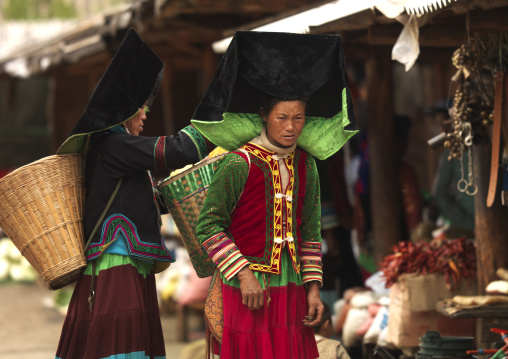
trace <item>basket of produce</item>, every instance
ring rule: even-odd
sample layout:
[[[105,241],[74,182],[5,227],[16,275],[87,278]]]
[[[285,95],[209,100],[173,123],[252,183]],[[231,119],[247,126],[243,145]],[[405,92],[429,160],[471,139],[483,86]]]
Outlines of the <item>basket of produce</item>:
[[[53,290],[58,289],[75,281],[86,267],[86,260],[84,255],[83,210],[84,191],[83,158],[77,154],[49,156],[21,167],[0,179],[0,227],[42,278],[46,286]]]
[[[179,230],[193,266],[197,274],[201,278],[212,276],[214,269],[214,264],[208,256],[207,252],[202,248],[196,235],[196,227],[200,212],[203,205],[215,170],[220,160],[226,153],[207,158],[185,170],[170,177],[159,183],[158,187],[164,199],[164,201],[176,224]]]

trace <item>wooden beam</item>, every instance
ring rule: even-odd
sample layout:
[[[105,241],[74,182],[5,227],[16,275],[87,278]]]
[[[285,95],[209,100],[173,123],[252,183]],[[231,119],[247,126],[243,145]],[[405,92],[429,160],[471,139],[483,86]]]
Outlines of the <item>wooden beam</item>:
[[[431,25],[427,25],[420,28],[418,40],[420,47],[437,47],[442,48],[451,47],[456,48],[461,46],[464,42],[466,37],[465,28],[461,26]],[[377,26],[373,26],[368,29],[368,43],[372,45],[380,45],[393,46],[399,37],[403,29],[403,24],[391,24],[393,25]]]
[[[380,45],[393,46],[400,34],[403,28],[402,24],[392,24],[394,25],[376,26],[371,26],[367,31],[367,40],[368,44],[373,45]]]
[[[395,20],[379,17],[376,12],[369,9],[365,11],[343,18],[324,24],[320,26],[311,27],[311,33],[339,33],[347,31],[365,30],[371,26],[385,22],[385,23],[389,23],[396,22]]]
[[[471,32],[489,33],[508,32],[508,21],[506,20],[508,17],[508,8],[498,8],[493,10],[483,11],[477,11],[471,12],[470,20]],[[465,20],[464,18],[463,27],[465,33]]]
[[[359,30],[357,31],[352,31],[342,32],[341,35],[343,42],[344,46],[348,45],[367,46],[368,46],[369,42],[368,41],[368,32],[365,30]]]
[[[464,42],[466,38],[466,34],[465,27],[433,26],[425,26],[420,29],[419,42],[421,47],[444,47],[442,48],[451,47],[456,48],[461,46]]]
[[[202,80],[200,85],[199,92],[204,94],[205,93],[215,74],[217,68],[218,62],[212,48],[210,47],[206,47],[203,54],[202,59]]]
[[[275,1],[271,0],[201,0],[187,1],[181,0],[168,2],[166,6],[162,9],[162,15],[166,17],[176,17],[183,14],[222,14],[226,13],[239,14],[253,13],[270,14],[281,12],[296,8],[308,6],[313,3],[319,4],[322,0],[279,0]]]
[[[460,12],[459,13],[452,11],[455,7],[450,8],[450,10],[445,12],[432,13],[432,17],[422,29],[429,28],[439,29],[445,37],[448,31],[458,32],[466,33],[466,14],[469,13],[469,28],[472,33],[496,33],[508,31],[508,24],[506,21],[508,14],[508,3],[503,7],[487,10],[480,10],[470,6],[471,10],[466,13]]]
[[[201,51],[197,48],[186,42],[175,38],[172,38],[167,40],[168,46],[172,47],[175,51],[182,53],[191,55],[196,57],[201,55]]]
[[[362,63],[367,61],[370,55],[369,45],[367,45],[344,44],[344,51],[346,59],[346,64],[350,65],[354,62],[358,62]]]
[[[161,57],[171,59],[172,66],[176,69],[198,69],[202,64],[201,60],[199,56],[192,55],[188,53],[183,53],[174,48],[167,45],[168,44],[158,44],[150,45],[151,49],[157,54]]]
[[[450,67],[454,66],[451,63],[451,58],[456,48],[452,47],[448,48],[441,48],[425,47],[420,48],[420,54],[417,61],[425,63],[435,63],[436,61],[440,61],[443,63],[447,63]],[[448,79],[448,82],[453,75],[453,72]]]
[[[172,109],[173,105],[171,89],[173,74],[173,69],[171,64],[165,66],[164,77],[161,88],[162,109],[164,129],[164,133],[169,134],[176,134],[174,123],[174,117]]]
[[[373,248],[376,263],[380,263],[383,258],[390,253],[392,246],[402,240],[401,227],[401,217],[402,210],[400,188],[398,178],[398,166],[399,156],[395,144],[395,129],[393,91],[393,80],[391,54],[391,47],[372,47],[370,57],[367,62],[368,116],[367,124],[370,162],[370,186],[371,210],[374,238]]]
[[[347,32],[342,36],[345,54],[348,64],[352,61],[367,61],[370,56],[369,48],[374,45],[369,45],[366,40],[368,36],[366,32]],[[420,63],[432,63],[439,61],[450,63],[451,67],[451,57],[456,48],[455,47],[445,48],[422,47],[420,50],[420,54],[417,61]],[[355,34],[355,36],[350,36],[351,34]]]
[[[175,39],[180,41],[184,41],[188,43],[209,43],[221,39],[223,35],[221,30],[204,26],[201,26],[179,20],[173,20],[164,22],[164,26],[161,25],[156,28],[146,32],[143,36],[144,41],[148,43],[154,43],[168,40],[169,39]]]
[[[467,4],[456,5],[430,13],[427,24],[420,28],[419,42],[421,47],[457,47],[464,43],[466,34],[466,22],[464,12],[470,11],[470,32],[489,33],[508,32],[508,0],[502,0],[491,3],[472,1]],[[337,33],[368,29],[368,43],[372,45],[383,45],[392,46],[398,38],[404,26],[392,19],[388,19],[377,12],[369,10],[316,27],[311,28],[311,33]],[[491,10],[475,10],[479,7]]]
[[[93,59],[88,59],[82,60],[76,63],[67,65],[62,65],[54,70],[56,71],[63,71],[69,75],[86,75],[92,73],[103,73],[106,69],[112,58],[109,53],[103,52],[105,53],[97,54]]]
[[[51,92],[48,98],[49,106],[53,108],[52,113],[49,119],[51,131],[50,147],[53,154],[67,137],[81,116],[89,100],[91,93],[91,88],[93,80],[88,74],[74,75],[70,75],[62,71],[53,71],[51,82]]]
[[[241,30],[248,30],[260,27],[291,16],[311,9],[328,3],[330,0],[322,0],[311,4],[307,4],[307,6],[298,7],[294,7],[283,12],[278,14],[265,17],[259,20],[249,22],[248,24],[243,24],[238,27],[229,29],[223,32],[223,37],[228,37],[233,35],[236,31]]]
[[[442,10],[437,10],[440,11],[449,10],[455,13],[460,14],[464,14],[472,10],[479,9],[486,11],[503,7],[508,6],[508,0],[487,0],[489,1],[481,0],[462,0],[450,7],[447,7]]]
[[[151,49],[155,51],[159,55],[167,55],[171,54],[176,55],[187,55],[197,57],[201,55],[201,49],[202,45],[194,44],[185,40],[170,36],[165,36],[161,34],[159,35],[155,35],[149,36],[145,42],[149,45]]]

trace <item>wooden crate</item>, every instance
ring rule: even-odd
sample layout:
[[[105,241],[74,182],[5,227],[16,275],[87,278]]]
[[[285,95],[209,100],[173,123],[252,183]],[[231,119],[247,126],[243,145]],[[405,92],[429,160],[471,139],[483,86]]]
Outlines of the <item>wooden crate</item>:
[[[438,331],[441,336],[468,336],[475,337],[476,331],[476,319],[472,318],[450,318],[439,313],[435,310],[417,311],[411,311],[407,297],[403,289],[401,291],[401,285],[397,283],[392,286],[390,290],[390,299],[387,341],[399,348],[414,347],[419,347],[419,338],[424,335],[428,331]],[[428,287],[428,292],[436,289]]]
[[[423,311],[436,310],[436,306],[439,300],[452,298],[457,295],[468,296],[477,294],[477,283],[475,279],[469,280],[462,278],[456,290],[452,291],[447,288],[444,276],[441,274],[429,274],[424,276],[413,274],[405,274],[400,277],[397,283],[401,299],[407,302],[407,308],[411,311]]]

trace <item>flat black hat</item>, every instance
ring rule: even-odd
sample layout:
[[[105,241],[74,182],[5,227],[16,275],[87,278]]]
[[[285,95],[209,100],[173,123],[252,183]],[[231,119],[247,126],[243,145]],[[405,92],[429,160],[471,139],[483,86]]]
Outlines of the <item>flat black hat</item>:
[[[220,63],[212,81],[194,113],[192,122],[207,138],[218,146],[231,150],[239,147],[260,133],[263,122],[259,114],[261,98],[269,96],[285,100],[306,99],[306,125],[297,144],[318,158],[325,158],[334,153],[355,133],[357,129],[346,72],[345,58],[340,36],[244,31],[237,31]],[[320,146],[316,146],[317,142],[322,142]]]
[[[122,42],[106,70],[97,84],[87,105],[84,112],[67,139],[58,150],[59,154],[65,153],[82,152],[86,139],[86,135],[105,130],[125,122],[137,113],[138,109],[143,107],[145,103],[150,106],[161,85],[163,74],[163,63],[153,51],[140,37],[132,27],[127,32]]]

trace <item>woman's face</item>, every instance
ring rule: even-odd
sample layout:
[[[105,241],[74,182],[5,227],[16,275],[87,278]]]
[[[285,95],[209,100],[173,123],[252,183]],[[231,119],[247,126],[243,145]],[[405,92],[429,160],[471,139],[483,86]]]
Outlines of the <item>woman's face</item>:
[[[130,134],[137,136],[143,131],[143,126],[146,119],[146,113],[148,109],[146,106],[143,108],[139,108],[137,113],[130,119],[126,122],[125,121],[125,126]]]
[[[289,147],[295,144],[301,133],[305,124],[305,104],[302,100],[279,101],[272,109],[267,116],[263,118],[266,123],[267,133],[268,138],[272,144],[282,147]]]

